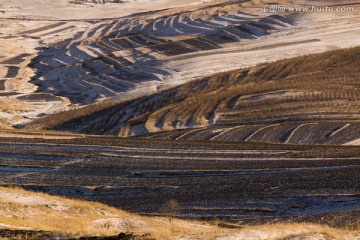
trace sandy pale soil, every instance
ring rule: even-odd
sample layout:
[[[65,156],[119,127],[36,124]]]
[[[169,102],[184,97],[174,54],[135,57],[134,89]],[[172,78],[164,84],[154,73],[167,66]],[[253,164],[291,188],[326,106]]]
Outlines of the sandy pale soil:
[[[345,144],[345,145],[352,146],[360,146],[360,139],[358,139],[353,141],[352,141]]]
[[[215,0],[184,0],[180,1],[176,0],[157,0],[153,1],[149,0],[141,0],[133,1],[131,0],[126,3],[116,4],[118,3],[100,4],[82,4],[78,5],[72,4],[70,0],[59,0],[55,1],[51,0],[24,0],[10,1],[0,0],[0,10],[4,11],[4,13],[0,14],[0,18],[20,18],[22,17],[35,19],[48,18],[56,20],[63,19],[93,19],[112,18],[116,18],[125,16],[136,13],[170,8],[182,6],[186,6],[217,1]]]
[[[323,13],[301,14],[294,26],[266,37],[254,40],[241,42],[237,44],[233,44],[220,50],[209,51],[203,55],[190,54],[182,56],[178,58],[174,57],[167,62],[164,67],[175,71],[171,81],[167,83],[177,85],[176,78],[180,82],[188,81],[190,79],[196,79],[203,76],[236,69],[250,67],[260,63],[269,62],[309,54],[322,52],[336,49],[353,47],[359,45],[360,31],[360,10],[353,13]]]

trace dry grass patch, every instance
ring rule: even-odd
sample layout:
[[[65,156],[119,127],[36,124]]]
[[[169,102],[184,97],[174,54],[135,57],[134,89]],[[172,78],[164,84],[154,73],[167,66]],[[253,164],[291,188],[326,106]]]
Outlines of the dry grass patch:
[[[168,239],[176,236],[190,233],[193,234],[207,234],[211,235],[217,233],[226,232],[227,230],[199,222],[189,222],[176,219],[143,217],[103,205],[98,203],[67,199],[68,198],[50,196],[42,193],[34,193],[17,188],[13,189],[0,187],[0,228],[54,232],[78,236],[110,236],[117,235],[122,232],[133,232],[139,235],[150,233],[153,237],[161,239]]]

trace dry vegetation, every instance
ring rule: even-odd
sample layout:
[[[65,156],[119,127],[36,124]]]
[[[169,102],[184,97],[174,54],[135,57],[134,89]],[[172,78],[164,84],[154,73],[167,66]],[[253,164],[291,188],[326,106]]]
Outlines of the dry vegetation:
[[[302,237],[307,237],[310,239],[349,239],[357,239],[357,232],[330,228],[325,226],[305,224],[282,224],[247,227],[240,229],[231,229],[221,228],[214,225],[199,222],[155,217],[142,217],[135,215],[97,203],[72,200],[65,198],[51,196],[39,193],[34,193],[16,188],[7,188],[1,187],[0,190],[0,229],[3,229],[11,230],[18,234],[22,231],[30,231],[51,233],[55,236],[115,236],[122,232],[133,233],[138,236],[147,236],[147,239],[216,239],[247,239],[255,237],[259,239],[298,239]],[[0,230],[0,238],[4,232]]]
[[[19,189],[0,188],[0,209],[1,213],[0,218],[0,228],[7,229],[28,230],[52,232],[76,236],[109,236],[116,235],[122,232],[135,232],[139,235],[149,233],[154,237],[161,239],[165,239],[173,236],[190,233],[194,234],[205,233],[209,234],[227,232],[214,226],[198,222],[189,222],[178,220],[174,220],[163,218],[156,218],[142,217],[135,215],[97,203],[66,199],[67,198],[54,197],[39,193],[33,193]]]
[[[133,130],[134,125],[143,129],[140,133],[164,131],[177,129],[220,125],[233,126],[255,124],[270,124],[286,122],[298,123],[332,121],[355,122],[359,119],[360,97],[360,91],[358,87],[360,55],[360,47],[350,49],[338,50],[260,65],[253,68],[221,73],[183,85],[179,87],[133,101],[121,104],[111,103],[94,104],[81,109],[58,114],[42,119],[36,120],[25,127],[30,128],[36,128],[62,130],[85,133],[104,134],[110,134],[126,136],[136,134]]]

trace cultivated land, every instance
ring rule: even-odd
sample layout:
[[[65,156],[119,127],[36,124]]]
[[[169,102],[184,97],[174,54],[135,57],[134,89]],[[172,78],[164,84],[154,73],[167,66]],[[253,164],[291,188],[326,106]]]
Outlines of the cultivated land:
[[[210,219],[217,218],[239,224],[247,224],[268,223],[288,221],[293,222],[302,221],[326,224],[337,227],[357,226],[359,219],[359,180],[357,176],[359,171],[358,148],[353,147],[299,146],[190,142],[137,139],[124,139],[101,137],[82,137],[67,139],[29,139],[9,138],[3,139],[0,147],[1,153],[0,181],[4,185],[16,185],[26,189],[102,202],[119,208],[146,215],[162,215],[161,207],[173,198],[180,204],[181,209],[177,216],[185,218]]]
[[[344,50],[335,50],[324,53],[284,60],[268,64],[262,64],[252,68],[233,71],[218,74],[185,84],[175,88],[120,104],[109,102],[87,106],[79,110],[74,110],[53,115],[49,117],[33,121],[26,128],[36,128],[62,130],[90,134],[107,134],[125,136],[140,136],[150,138],[155,138],[179,140],[195,140],[255,142],[294,144],[344,144],[357,145],[360,137],[359,126],[359,99],[360,93],[358,89],[360,54],[360,47]]]
[[[359,239],[360,190],[360,131],[359,118],[360,26],[359,1],[300,1],[280,0],[275,3],[294,7],[311,5],[341,7],[347,11],[297,12],[260,12],[261,7],[274,2],[269,0],[168,1],[36,0],[0,1],[0,186],[0,238],[73,238],[83,236],[113,236],[129,231],[143,239]],[[74,200],[46,195],[34,191],[78,199]],[[14,185],[33,192],[18,189]]]
[[[177,86],[189,81],[220,72],[253,66],[259,63],[358,45],[359,31],[359,15],[357,4],[352,1],[330,2],[330,4],[353,8],[352,12],[294,13],[260,13],[261,6],[272,2],[259,0],[253,1],[237,1],[180,1],[168,1],[155,4],[146,1],[136,2],[89,5],[85,4],[73,4],[66,1],[41,1],[41,9],[26,1],[0,1],[0,19],[2,24],[0,42],[0,79],[3,83],[2,98],[5,103],[10,102],[14,107],[1,114],[5,122],[12,126],[25,123],[48,114],[96,101],[125,101]],[[302,6],[314,2],[308,1],[292,3],[285,1],[277,1],[281,4],[291,4],[291,6]],[[317,1],[319,6],[329,1]]]

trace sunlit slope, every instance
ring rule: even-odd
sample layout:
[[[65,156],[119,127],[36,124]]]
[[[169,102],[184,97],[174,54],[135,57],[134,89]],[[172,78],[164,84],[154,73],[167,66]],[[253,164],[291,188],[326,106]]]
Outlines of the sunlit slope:
[[[74,200],[21,190],[0,187],[0,209],[1,213],[0,220],[0,239],[7,239],[73,239],[83,236],[115,236],[121,233],[131,234],[139,239],[248,239],[256,234],[259,239],[296,239],[306,237],[316,238],[329,237],[343,239],[357,239],[358,232],[333,229],[325,226],[305,224],[292,224],[286,225],[282,224],[251,227],[239,229],[225,229],[206,223],[156,217],[144,217],[126,212],[97,203]]]
[[[2,229],[24,231],[45,231],[54,233],[53,239],[62,236],[110,236],[117,235],[122,232],[133,233],[137,235],[151,234],[151,238],[162,239],[167,239],[186,234],[192,234],[197,235],[206,234],[210,236],[214,234],[223,234],[230,231],[209,225],[197,222],[187,222],[185,221],[158,217],[150,218],[128,213],[99,203],[76,200],[72,200],[61,197],[55,197],[44,194],[31,192],[19,189],[12,189],[0,187],[0,209],[1,213],[0,220],[0,232]],[[29,237],[28,239],[38,239]],[[2,239],[2,232],[0,238]]]
[[[256,67],[219,74],[183,85],[157,94],[121,104],[111,103],[105,103],[89,106],[80,110],[62,113],[32,122],[27,127],[62,130],[85,133],[100,134],[111,134],[124,136],[137,135],[181,129],[197,129],[196,132],[180,131],[157,135],[157,137],[189,139],[196,140],[223,140],[298,143],[345,143],[360,138],[359,122],[360,98],[359,80],[360,60],[360,48],[353,48],[312,55],[260,65]]]

